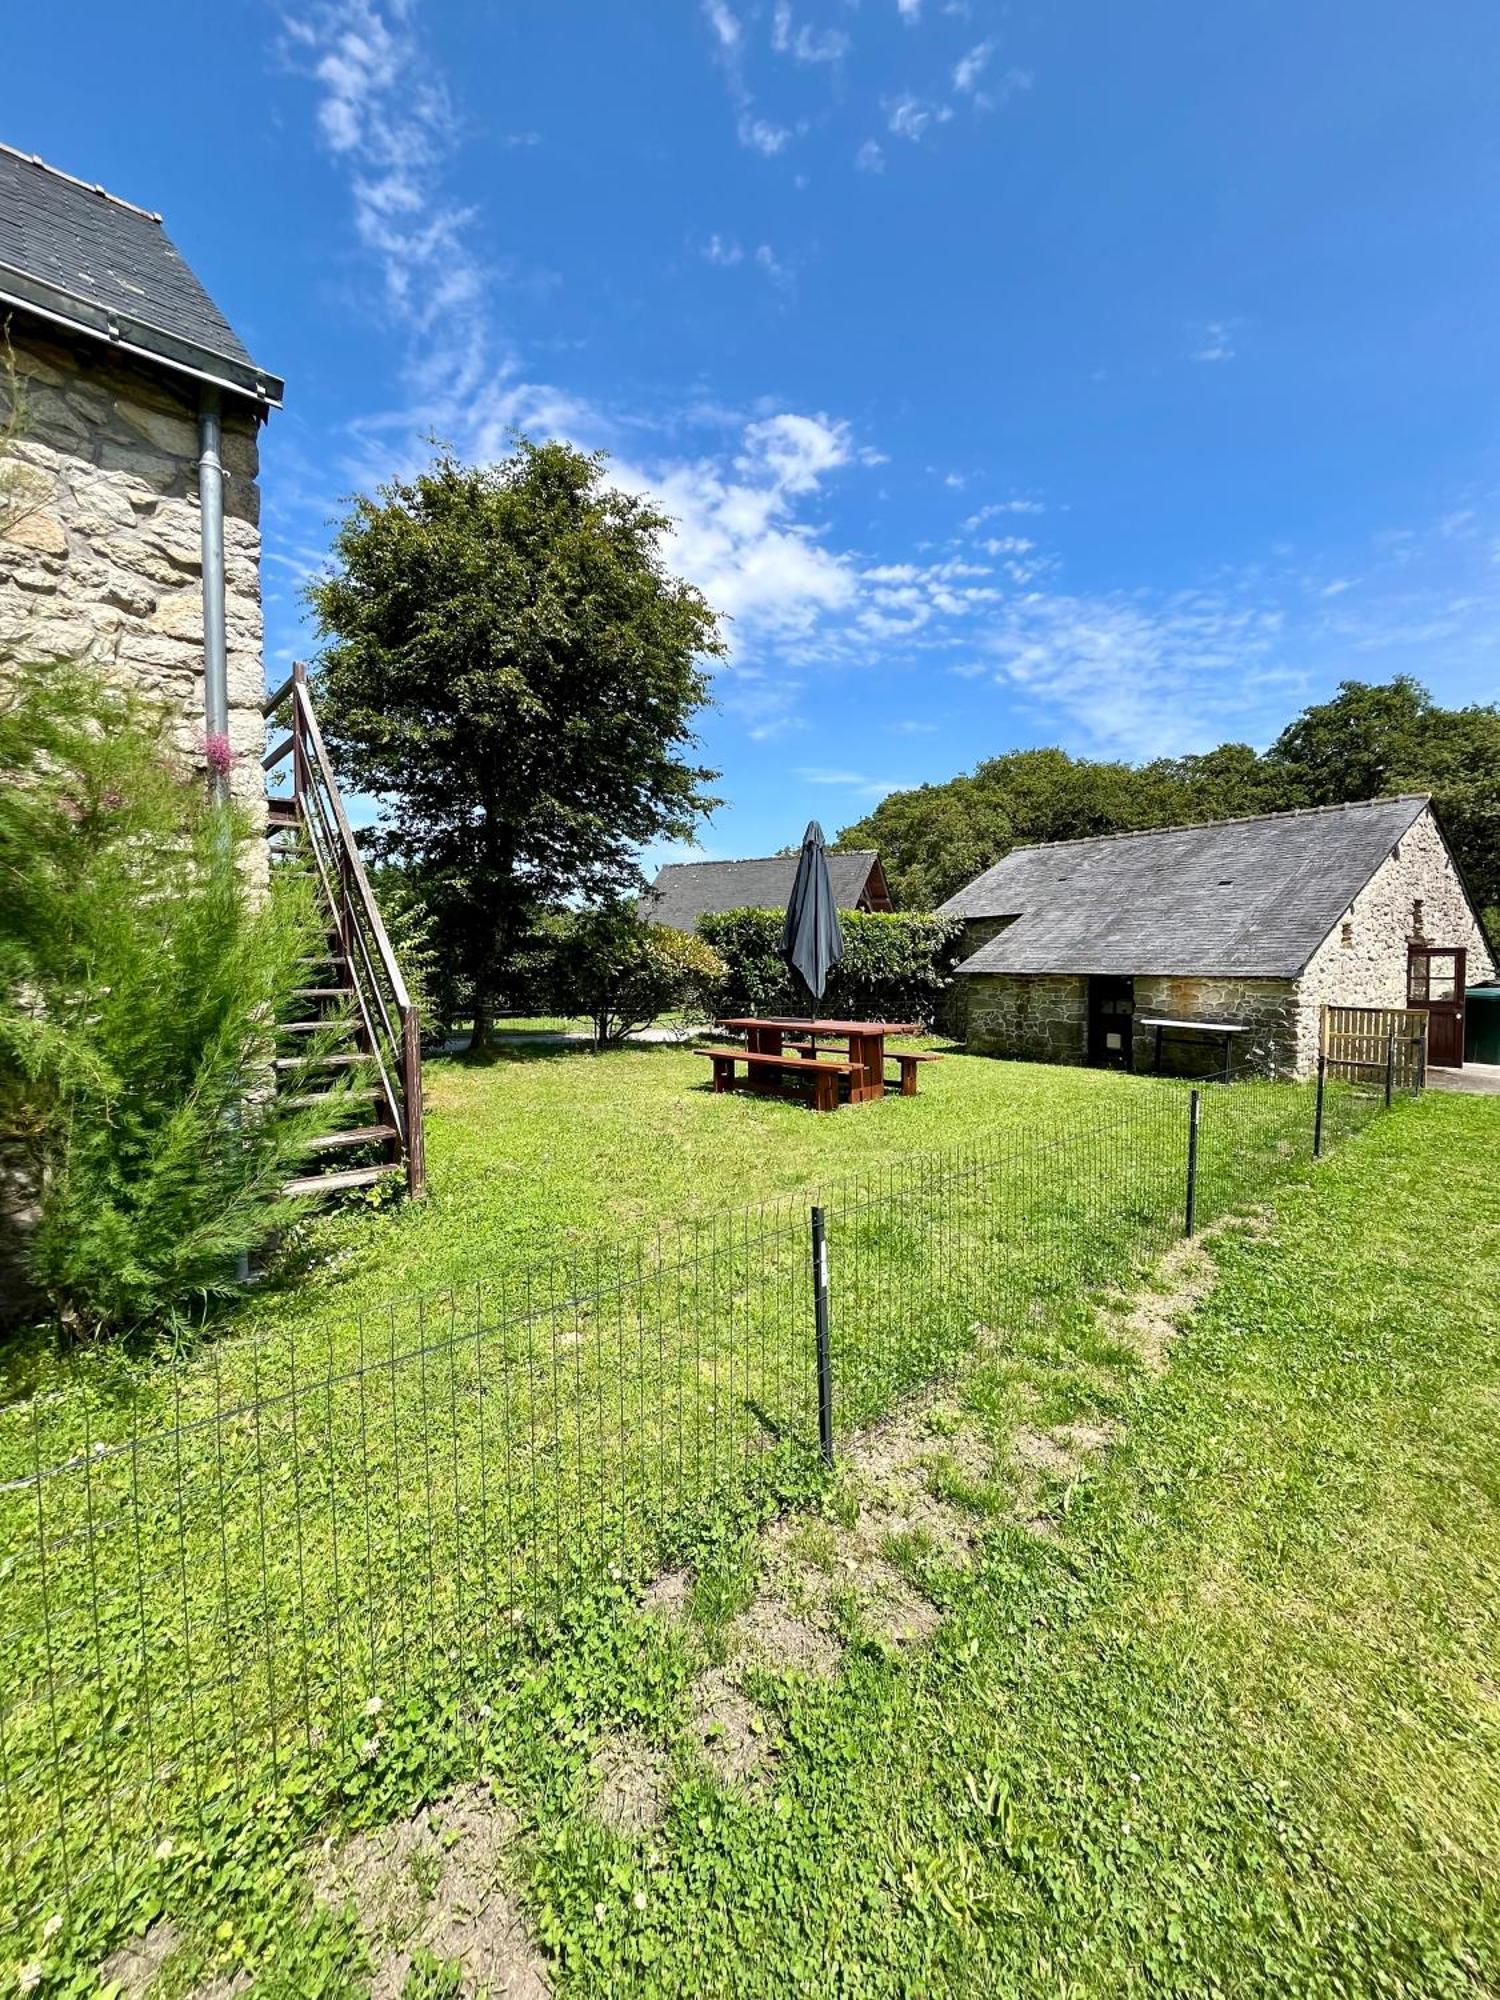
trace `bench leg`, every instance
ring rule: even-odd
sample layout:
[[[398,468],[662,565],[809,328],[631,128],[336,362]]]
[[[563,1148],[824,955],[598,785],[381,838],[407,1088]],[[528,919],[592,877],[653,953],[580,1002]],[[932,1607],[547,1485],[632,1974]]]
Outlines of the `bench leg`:
[[[838,1103],[837,1088],[839,1079],[835,1073],[821,1069],[814,1074],[814,1108],[820,1112],[830,1112],[836,1110]]]
[[[900,1094],[904,1097],[914,1097],[917,1093],[917,1064],[903,1061],[900,1065]]]
[[[713,1079],[713,1089],[715,1093],[723,1093],[732,1089],[734,1078],[735,1064],[733,1059],[716,1057],[712,1059]]]

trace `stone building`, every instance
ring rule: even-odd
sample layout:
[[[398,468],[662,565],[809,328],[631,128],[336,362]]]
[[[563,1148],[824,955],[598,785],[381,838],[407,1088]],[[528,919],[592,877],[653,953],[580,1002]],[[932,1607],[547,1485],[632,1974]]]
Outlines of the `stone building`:
[[[1418,796],[1016,849],[941,907],[965,921],[967,954],[957,967],[959,1028],[973,1052],[1049,1061],[1147,1069],[1207,1074],[1229,1050],[1233,1069],[1302,1077],[1316,1067],[1322,1006],[1427,1007],[1431,1063],[1462,1064],[1464,988],[1495,977],[1494,954],[1427,797]]]
[[[258,428],[282,398],[282,384],[257,365],[165,233],[160,217],[0,145],[0,618],[0,665],[68,657],[92,661],[166,702],[185,755],[203,762],[209,739],[226,734],[234,756],[229,786],[258,812],[264,810]]]

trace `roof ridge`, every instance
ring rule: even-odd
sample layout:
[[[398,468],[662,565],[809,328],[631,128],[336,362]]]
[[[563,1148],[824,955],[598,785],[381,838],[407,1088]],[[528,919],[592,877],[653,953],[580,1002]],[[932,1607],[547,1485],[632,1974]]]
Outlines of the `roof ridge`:
[[[1299,818],[1367,810],[1376,806],[1400,803],[1431,802],[1430,791],[1376,796],[1366,800],[1347,801],[1325,806],[1284,809],[1276,812],[1179,823],[1156,827],[1122,830],[1107,834],[1075,837],[1069,840],[1018,843],[1002,861],[1011,854],[1080,845],[1149,838],[1170,832],[1199,831],[1212,827],[1256,824]]]
[[[668,862],[662,864],[662,872],[669,868],[761,866],[768,862],[795,860],[800,852],[800,848],[791,852],[760,857],[712,858],[690,861]],[[825,847],[825,852],[832,858],[851,858],[857,856],[878,854],[879,849],[851,849]]]
[[[37,154],[25,152],[0,140],[0,151],[21,162],[32,166],[57,178],[85,192],[92,193],[130,212],[159,225],[164,222],[161,212],[151,211],[112,193],[101,184],[87,182],[50,163]]]

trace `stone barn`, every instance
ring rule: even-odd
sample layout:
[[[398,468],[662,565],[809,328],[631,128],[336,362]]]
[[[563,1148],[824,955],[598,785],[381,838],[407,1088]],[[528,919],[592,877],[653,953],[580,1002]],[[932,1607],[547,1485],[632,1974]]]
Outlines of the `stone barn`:
[[[161,217],[35,159],[0,145],[0,683],[10,663],[82,658],[161,700],[172,717],[183,755],[204,765],[209,738],[228,738],[231,788],[254,813],[265,809],[258,459],[258,428],[282,398],[282,382],[258,366],[166,233]]]
[[[1465,987],[1495,977],[1493,950],[1425,794],[1343,806],[1018,848],[941,906],[965,921],[967,954],[957,967],[957,1028],[973,1053],[1194,1075],[1244,1072],[1304,1077],[1316,1068],[1323,1005],[1428,1009],[1430,1063],[1462,1066]]]

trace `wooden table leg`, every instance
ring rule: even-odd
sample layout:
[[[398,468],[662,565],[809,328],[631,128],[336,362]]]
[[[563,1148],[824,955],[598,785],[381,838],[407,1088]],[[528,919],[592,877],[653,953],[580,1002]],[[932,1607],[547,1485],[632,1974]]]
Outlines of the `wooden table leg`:
[[[849,1056],[856,1069],[850,1080],[850,1103],[865,1102],[884,1095],[884,1058],[883,1035],[851,1035],[849,1041]]]
[[[782,1055],[783,1051],[783,1036],[781,1030],[765,1027],[757,1027],[747,1030],[747,1042],[750,1053]],[[764,1094],[777,1094],[782,1090],[784,1080],[782,1072],[749,1065],[749,1088]]]

